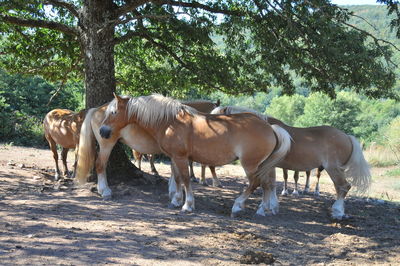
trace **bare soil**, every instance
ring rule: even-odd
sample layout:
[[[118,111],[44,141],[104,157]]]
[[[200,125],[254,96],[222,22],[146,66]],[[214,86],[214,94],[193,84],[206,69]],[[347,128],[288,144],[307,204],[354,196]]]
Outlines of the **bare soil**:
[[[334,201],[333,186],[331,182],[321,182],[321,196],[317,197],[311,194],[279,196],[280,213],[274,216],[258,217],[254,215],[261,197],[259,190],[249,200],[246,210],[240,217],[230,218],[230,210],[234,200],[245,186],[244,174],[239,165],[230,165],[218,168],[217,172],[225,188],[204,187],[194,183],[196,209],[194,213],[184,214],[175,209],[168,209],[167,179],[170,173],[168,164],[159,162],[156,166],[165,181],[157,185],[134,186],[128,183],[113,185],[113,200],[104,202],[90,183],[84,188],[74,188],[72,179],[64,179],[57,182],[53,180],[53,159],[50,150],[0,145],[0,265],[81,265],[102,264],[137,265],[233,265],[253,263],[281,265],[400,265],[400,206],[394,203],[351,196],[346,200],[346,211],[353,219],[340,222],[330,220],[330,208]],[[380,169],[373,169],[376,176],[385,172]],[[148,172],[149,168],[146,163],[143,170]],[[69,161],[71,166],[73,156],[71,152]],[[279,182],[279,192],[283,185]],[[199,177],[199,166],[196,170]]]

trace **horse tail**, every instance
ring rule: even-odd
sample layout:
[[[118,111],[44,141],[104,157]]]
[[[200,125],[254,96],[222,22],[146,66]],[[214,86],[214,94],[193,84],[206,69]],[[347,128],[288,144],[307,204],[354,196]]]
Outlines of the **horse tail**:
[[[288,132],[283,128],[277,125],[271,125],[277,139],[277,144],[274,151],[261,163],[257,170],[256,175],[262,180],[268,177],[268,172],[277,164],[284,158],[291,148],[291,144],[292,138]]]
[[[93,114],[97,109],[92,107],[87,113],[82,125],[80,133],[79,142],[78,155],[78,159],[75,178],[78,183],[81,184],[85,183],[90,172],[93,167],[94,163],[96,149],[95,142],[95,137],[92,129],[91,122]]]
[[[357,139],[354,136],[348,135],[351,141],[353,149],[349,159],[343,167],[345,174],[346,178],[351,184],[351,185],[356,187],[358,193],[365,193],[369,189],[371,182],[371,176],[369,164],[367,162],[364,157],[361,146]]]

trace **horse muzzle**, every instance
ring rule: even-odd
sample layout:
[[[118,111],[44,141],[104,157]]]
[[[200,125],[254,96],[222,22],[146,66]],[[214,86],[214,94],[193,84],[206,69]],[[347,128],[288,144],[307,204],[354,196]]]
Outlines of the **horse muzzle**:
[[[105,125],[101,126],[100,130],[99,131],[101,137],[105,139],[106,139],[110,138],[112,130],[109,126],[103,126]]]

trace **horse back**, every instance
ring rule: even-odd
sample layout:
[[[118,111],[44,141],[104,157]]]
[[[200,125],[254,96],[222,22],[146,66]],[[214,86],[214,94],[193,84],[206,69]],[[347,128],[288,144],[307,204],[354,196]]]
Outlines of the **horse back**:
[[[351,141],[348,135],[339,129],[329,126],[322,126],[303,128],[299,128],[286,126],[284,127],[289,133],[293,140],[291,148],[284,160],[279,166],[294,170],[309,170],[315,168],[322,167],[326,168],[333,163],[343,165],[347,162],[351,155],[353,149]]]
[[[222,165],[230,162],[238,158],[261,158],[266,154],[270,154],[275,147],[277,142],[272,127],[267,123],[251,113],[242,113],[231,115],[208,115],[206,114],[184,115],[166,129],[161,145],[164,150],[169,151],[173,150],[177,154],[186,155],[195,161],[206,164],[213,165]]]
[[[75,148],[75,147],[79,140],[79,132],[83,121],[84,113],[74,113],[73,111],[66,109],[55,109],[46,114],[43,122],[46,138],[51,138],[58,144],[65,148]]]
[[[210,101],[187,101],[189,102],[184,102],[183,104],[191,107],[195,109],[200,112],[205,113],[210,113],[216,106],[217,105]]]

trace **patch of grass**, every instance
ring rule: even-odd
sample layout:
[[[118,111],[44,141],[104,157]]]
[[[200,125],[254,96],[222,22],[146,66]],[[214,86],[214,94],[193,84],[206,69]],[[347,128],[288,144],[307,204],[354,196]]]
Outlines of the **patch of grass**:
[[[400,167],[397,168],[389,170],[384,174],[391,177],[400,177]],[[400,182],[399,184],[399,189],[400,187]]]

